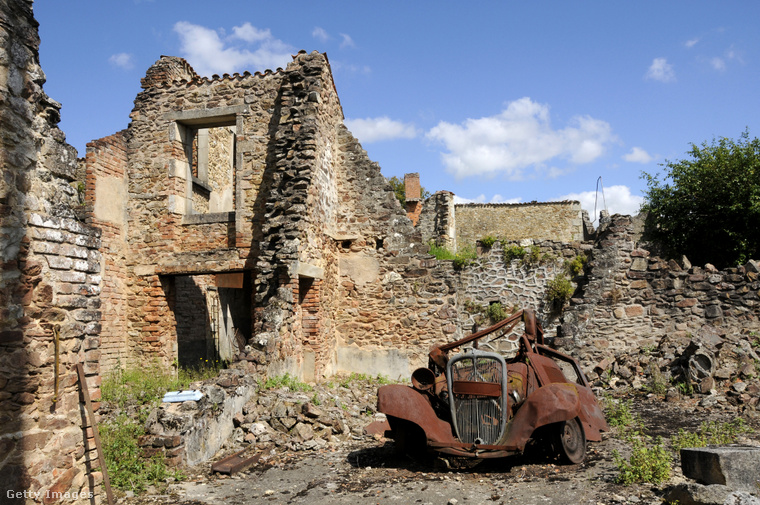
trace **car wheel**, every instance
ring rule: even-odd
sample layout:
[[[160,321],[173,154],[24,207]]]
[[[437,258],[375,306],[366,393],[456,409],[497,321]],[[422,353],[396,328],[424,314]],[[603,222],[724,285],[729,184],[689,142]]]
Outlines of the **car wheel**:
[[[563,462],[573,464],[580,464],[585,460],[586,454],[586,442],[585,435],[580,421],[578,417],[563,422],[557,423],[558,429],[556,433],[557,439],[557,446],[560,458]]]

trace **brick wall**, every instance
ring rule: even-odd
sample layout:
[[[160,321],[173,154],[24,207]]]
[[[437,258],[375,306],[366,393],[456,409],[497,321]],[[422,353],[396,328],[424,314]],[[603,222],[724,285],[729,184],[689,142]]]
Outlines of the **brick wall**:
[[[126,130],[88,144],[85,162],[85,202],[88,212],[88,223],[100,230],[101,234],[102,271],[101,278],[101,310],[108,315],[108,324],[104,325],[101,332],[101,371],[105,373],[127,362],[128,352],[127,325],[129,275],[126,264],[127,249],[126,240],[126,203],[118,191],[126,189],[126,176],[125,172],[127,156]],[[97,194],[103,202],[113,203],[113,214],[107,210],[95,209]],[[109,185],[116,186],[117,194],[109,192]]]

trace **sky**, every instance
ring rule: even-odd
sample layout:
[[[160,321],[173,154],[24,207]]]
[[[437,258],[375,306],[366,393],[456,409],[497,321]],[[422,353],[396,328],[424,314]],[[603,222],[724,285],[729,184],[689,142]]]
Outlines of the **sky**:
[[[723,137],[737,139],[747,129],[752,137],[760,136],[760,2],[683,0],[625,2],[548,0],[540,2],[510,1],[316,1],[74,0],[39,0],[33,5],[41,36],[40,61],[47,78],[44,91],[62,105],[61,128],[82,157],[87,142],[125,129],[145,72],[162,55],[183,56],[199,75],[283,69],[300,49],[327,53],[347,125],[387,178],[418,171],[422,186],[429,192],[452,191],[460,202],[515,203],[578,200],[596,222],[599,211],[636,215],[647,188],[642,174],[664,174],[664,163],[687,159],[692,145]]]

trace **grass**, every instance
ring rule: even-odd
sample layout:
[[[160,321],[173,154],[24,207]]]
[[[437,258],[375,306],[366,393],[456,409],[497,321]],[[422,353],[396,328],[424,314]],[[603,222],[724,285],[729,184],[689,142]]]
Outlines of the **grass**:
[[[167,391],[186,389],[193,382],[210,378],[216,376],[224,362],[203,360],[196,368],[180,368],[176,377],[154,363],[145,367],[120,369],[106,376],[101,384],[101,399],[120,411],[116,417],[103,422],[99,429],[102,441],[105,459],[111,483],[115,488],[125,491],[129,490],[138,493],[146,489],[148,485],[162,486],[169,477],[180,480],[185,477],[180,471],[168,468],[162,455],[144,458],[138,444],[138,438],[145,433],[144,425],[150,411],[158,405]]]
[[[308,392],[313,391],[313,387],[310,385],[299,381],[296,377],[292,376],[288,373],[280,376],[269,377],[264,381],[259,381],[259,385],[260,389],[275,389],[283,387],[286,387],[292,391],[297,391]]]
[[[453,260],[453,265],[455,269],[460,270],[470,265],[473,261],[477,259],[477,253],[474,247],[468,245],[464,246],[456,252],[454,252],[445,247],[437,245],[432,241],[429,245],[428,253],[432,255],[439,260]]]

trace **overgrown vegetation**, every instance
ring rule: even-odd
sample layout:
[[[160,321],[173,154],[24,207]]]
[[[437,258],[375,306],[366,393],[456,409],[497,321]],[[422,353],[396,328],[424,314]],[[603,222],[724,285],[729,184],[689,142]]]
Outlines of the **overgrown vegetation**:
[[[678,455],[681,448],[694,448],[705,447],[709,445],[723,445],[736,443],[739,435],[752,431],[742,418],[736,418],[730,421],[722,423],[715,421],[703,422],[696,432],[687,432],[681,428],[671,441],[672,448]]]
[[[283,375],[270,377],[263,381],[260,380],[258,384],[260,389],[274,389],[286,387],[292,391],[302,391],[304,392],[313,391],[313,387],[306,383],[300,381],[295,377],[287,373]]]
[[[500,302],[490,303],[486,311],[486,315],[491,323],[491,324],[495,324],[509,317],[510,313],[504,308]]]
[[[632,411],[633,400],[614,400],[607,397],[602,400],[608,424],[617,430],[621,438],[631,444],[631,456],[626,459],[617,451],[613,451],[613,458],[618,470],[617,482],[626,485],[637,483],[661,483],[669,479],[674,462],[679,458],[680,449],[690,447],[704,447],[708,445],[722,445],[736,443],[740,434],[752,432],[741,417],[723,423],[715,421],[704,422],[695,432],[689,432],[681,428],[671,440],[669,449],[661,437],[654,439],[644,433],[643,420]]]
[[[489,235],[487,235],[479,240],[482,246],[486,248],[490,248],[496,243],[498,239],[496,237]]]
[[[579,254],[571,260],[566,260],[564,266],[565,271],[572,277],[575,277],[584,272],[585,266],[588,261],[588,256],[584,254]]]
[[[613,451],[613,457],[619,473],[617,479],[619,483],[626,485],[648,482],[658,484],[664,482],[669,479],[671,474],[672,456],[667,450],[661,437],[657,437],[652,444],[651,437],[639,434],[631,439],[632,451],[630,458],[626,460],[617,451]]]
[[[503,248],[503,252],[504,258],[505,263],[510,264],[512,260],[518,259],[522,259],[528,252],[521,246],[513,244],[505,244]]]
[[[193,368],[179,368],[176,376],[165,371],[155,364],[145,367],[120,369],[106,376],[101,384],[101,399],[120,412],[115,418],[109,419],[101,424],[100,431],[106,463],[112,485],[120,490],[142,491],[149,485],[163,485],[168,477],[180,480],[184,477],[180,472],[168,468],[162,455],[156,455],[149,459],[142,457],[142,452],[138,445],[138,438],[145,433],[144,424],[151,410],[158,405],[167,391],[186,389],[193,382],[216,376],[225,363],[217,361],[201,360],[198,366]]]
[[[458,270],[469,266],[473,261],[477,259],[477,253],[474,247],[470,245],[464,246],[455,253],[444,246],[440,246],[431,241],[428,252],[439,260],[453,260],[453,267]]]
[[[737,141],[726,138],[713,139],[712,143],[692,144],[688,159],[664,163],[665,179],[644,172],[642,176],[648,185],[642,210],[647,212],[646,237],[662,246],[665,254],[671,257],[685,255],[695,264],[711,263],[720,269],[744,263],[760,253],[760,193],[760,139],[751,138],[746,130]]]
[[[572,283],[568,278],[561,274],[547,283],[545,297],[548,303],[549,303],[556,309],[563,307],[566,302],[570,300],[574,292],[574,287]]]

